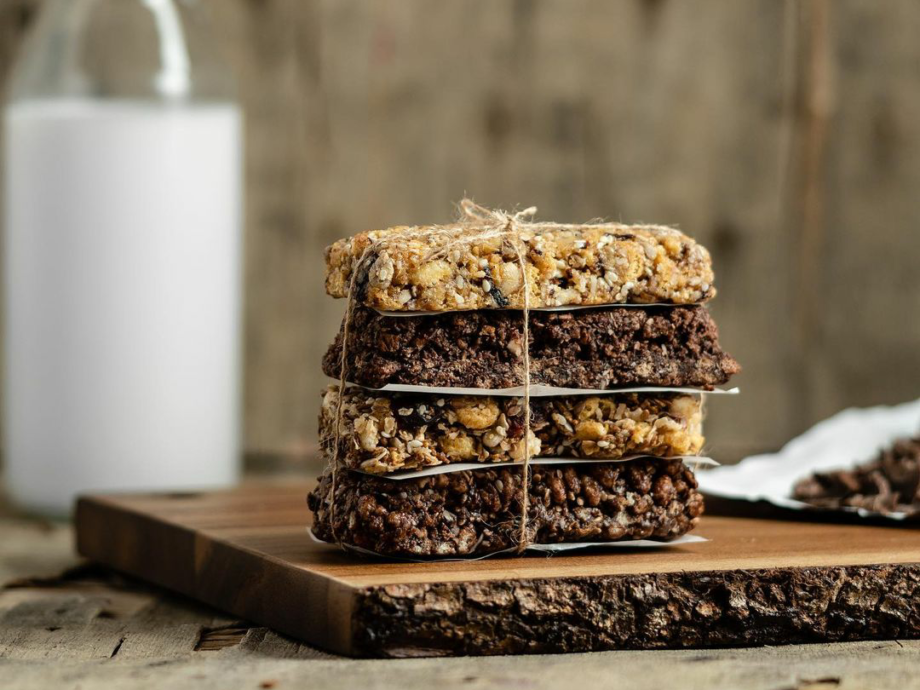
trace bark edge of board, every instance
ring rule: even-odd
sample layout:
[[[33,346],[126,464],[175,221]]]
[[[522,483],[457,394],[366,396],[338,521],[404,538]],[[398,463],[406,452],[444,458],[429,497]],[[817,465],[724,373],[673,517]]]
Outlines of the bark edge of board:
[[[508,581],[392,585],[364,588],[352,614],[353,648],[359,655],[397,657],[581,652],[620,649],[665,649],[724,646],[747,646],[920,637],[920,564],[879,565],[687,572],[636,575]]]

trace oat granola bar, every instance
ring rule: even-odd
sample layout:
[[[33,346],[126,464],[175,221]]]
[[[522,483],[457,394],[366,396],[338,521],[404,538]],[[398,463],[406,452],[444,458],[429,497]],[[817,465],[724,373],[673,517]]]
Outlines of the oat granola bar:
[[[687,386],[707,388],[724,383],[741,368],[719,345],[717,327],[705,307],[613,307],[559,312],[531,312],[530,317],[530,383],[565,387],[602,389],[626,386]],[[520,311],[494,310],[452,312],[421,317],[386,316],[361,306],[354,311],[347,358],[347,381],[373,388],[394,384],[452,387],[501,388],[522,385],[523,357],[522,315]],[[323,360],[323,372],[338,380],[341,364],[341,332]]]
[[[524,455],[524,417],[522,400],[516,397],[450,396],[379,393],[356,387],[347,387],[343,405],[342,426],[339,442],[339,461],[350,468],[379,474],[458,462],[495,463],[521,461]],[[614,458],[643,454],[667,457],[698,454],[703,446],[701,401],[699,396],[663,393],[531,398],[531,457]],[[330,386],[325,390],[320,417],[320,442],[328,455],[334,450],[338,386]]]
[[[331,475],[324,474],[317,489],[307,498],[314,515],[313,533],[320,539],[352,545],[384,555],[415,557],[483,554],[513,548],[519,541],[522,467],[491,467],[473,471],[465,471],[400,481],[341,470],[336,475],[335,496],[331,497]],[[612,464],[532,465],[529,487],[528,541],[532,543],[597,542],[644,539],[674,539],[693,529],[704,509],[693,473],[679,461],[642,459]],[[334,514],[329,508],[334,499]]]
[[[517,309],[524,307],[523,279],[515,246],[507,235],[475,240],[444,247],[460,229],[455,226],[432,226],[421,228],[398,227],[366,232],[338,241],[326,249],[326,291],[332,297],[347,297],[353,271],[360,262],[355,297],[360,304],[388,311],[448,311],[511,307]],[[531,308],[570,305],[595,305],[625,303],[698,303],[715,296],[710,256],[706,249],[677,230],[661,226],[606,224],[579,226],[553,226],[521,231],[522,251],[527,273]]]

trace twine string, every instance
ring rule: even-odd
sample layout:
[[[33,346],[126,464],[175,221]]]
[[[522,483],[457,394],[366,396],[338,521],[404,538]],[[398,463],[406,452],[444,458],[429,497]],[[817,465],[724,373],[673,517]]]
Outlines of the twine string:
[[[522,287],[524,291],[523,306],[523,338],[524,342],[523,353],[523,392],[524,434],[523,438],[524,450],[522,470],[522,509],[520,533],[517,552],[522,553],[528,545],[528,538],[527,529],[529,518],[529,494],[530,480],[529,469],[531,457],[530,431],[531,419],[530,390],[530,353],[529,322],[530,318],[529,309],[529,282],[519,236],[513,240],[522,275]]]
[[[535,223],[532,219],[538,209],[534,206],[513,213],[481,206],[469,199],[463,199],[459,205],[461,216],[455,225],[419,227],[407,227],[395,233],[387,233],[385,239],[381,237],[373,238],[357,260],[352,264],[345,317],[343,321],[338,393],[335,412],[334,445],[329,469],[330,477],[329,519],[331,536],[336,545],[346,548],[336,533],[335,511],[337,482],[340,460],[348,354],[358,282],[370,258],[378,256],[378,251],[390,242],[399,243],[414,239],[424,239],[428,245],[434,240],[444,240],[431,250],[425,260],[443,255],[459,245],[500,237],[508,240],[515,253],[521,276],[521,287],[523,291],[522,328],[524,341],[522,363],[524,428],[523,433],[522,493],[520,527],[516,552],[522,553],[528,546],[529,495],[531,454],[530,355],[530,286],[521,234],[523,230],[538,232],[548,227],[562,227],[554,223]]]
[[[347,361],[350,342],[350,333],[356,301],[355,295],[359,279],[369,259],[377,256],[377,250],[386,243],[378,238],[370,242],[361,255],[352,265],[345,313],[342,330],[341,355],[339,365],[339,379],[334,424],[333,453],[327,470],[330,475],[329,511],[330,533],[335,543],[344,549],[344,545],[336,534],[335,510],[338,473],[340,462],[340,447],[341,443],[347,370]],[[426,234],[423,229],[408,227],[399,239],[409,239]]]
[[[343,415],[347,369],[347,358],[350,330],[354,309],[355,300],[354,295],[360,268],[367,258],[372,245],[365,249],[353,268],[349,283],[349,288],[345,314],[343,322],[339,380],[335,413],[334,446],[331,460],[330,497],[330,533],[335,543],[345,549],[336,534],[335,510],[336,500],[336,491],[341,439],[341,427],[343,420]]]

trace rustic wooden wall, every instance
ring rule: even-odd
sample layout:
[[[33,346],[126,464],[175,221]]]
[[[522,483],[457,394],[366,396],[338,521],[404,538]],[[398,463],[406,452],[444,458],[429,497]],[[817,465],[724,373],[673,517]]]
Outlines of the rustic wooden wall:
[[[709,434],[714,451],[725,459],[776,446],[839,407],[901,401],[920,396],[920,43],[920,5],[912,0],[619,0],[456,0],[435,4],[421,0],[212,0],[216,29],[240,78],[248,119],[248,179],[246,366],[246,443],[251,452],[301,453],[314,438],[320,356],[338,325],[343,305],[322,295],[321,248],[339,236],[380,225],[448,220],[464,192],[486,204],[506,207],[538,204],[541,218],[573,222],[598,217],[677,224],[712,248],[721,294],[712,306],[727,346],[745,366],[742,398],[711,401]],[[5,68],[37,0],[3,0],[0,4],[0,65]]]

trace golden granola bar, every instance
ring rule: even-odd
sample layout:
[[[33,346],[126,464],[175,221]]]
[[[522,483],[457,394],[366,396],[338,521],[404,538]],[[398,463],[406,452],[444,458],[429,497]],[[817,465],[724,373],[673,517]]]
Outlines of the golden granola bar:
[[[458,241],[459,226],[433,226],[418,228],[399,227],[366,232],[338,241],[326,249],[326,291],[332,297],[347,297],[355,264],[361,264],[355,282],[358,303],[384,311],[443,311],[524,307],[523,279],[517,253],[508,235]],[[715,296],[710,256],[706,249],[677,230],[662,226],[606,224],[578,226],[546,226],[521,231],[522,252],[528,278],[530,308],[631,303],[695,304]]]
[[[345,389],[338,459],[348,468],[379,474],[459,462],[501,463],[523,460],[524,415],[522,399],[514,397],[421,395],[377,392],[351,386]],[[701,397],[677,393],[636,394],[631,393],[596,396],[540,397],[531,399],[531,456],[606,459],[632,455],[677,456],[698,454],[703,447]],[[330,457],[334,449],[334,433],[339,387],[330,386],[325,389],[320,418],[320,442]]]

